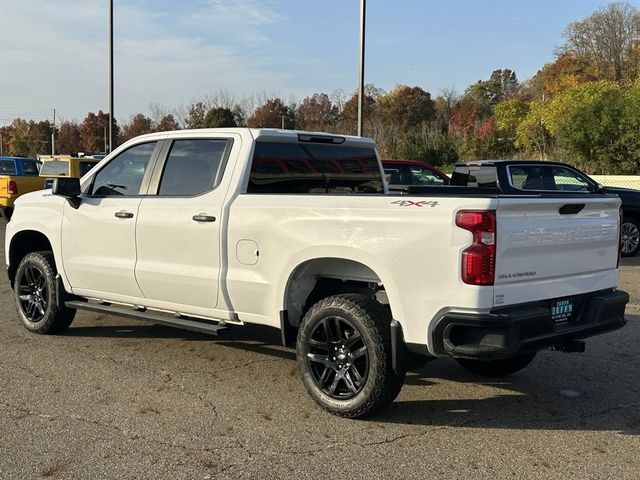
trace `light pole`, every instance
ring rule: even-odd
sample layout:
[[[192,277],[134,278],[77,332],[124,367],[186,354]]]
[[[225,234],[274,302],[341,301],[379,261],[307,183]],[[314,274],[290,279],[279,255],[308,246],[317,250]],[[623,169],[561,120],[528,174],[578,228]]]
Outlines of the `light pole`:
[[[54,107],[53,112],[53,123],[51,137],[51,151],[52,155],[55,155],[55,136],[56,114],[56,110]]]
[[[113,61],[114,57],[113,52],[113,0],[110,0],[109,19],[109,128],[109,152],[104,152],[107,153],[113,152],[113,129],[114,107],[114,82]]]
[[[358,107],[358,120],[357,131],[358,136],[363,136],[364,108],[364,75],[365,53],[365,32],[366,10],[366,0],[360,0],[360,50],[359,73]]]

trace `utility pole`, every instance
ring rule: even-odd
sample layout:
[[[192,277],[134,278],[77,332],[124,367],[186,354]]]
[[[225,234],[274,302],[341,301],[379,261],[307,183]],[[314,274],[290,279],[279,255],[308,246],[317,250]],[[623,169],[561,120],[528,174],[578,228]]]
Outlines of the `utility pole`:
[[[280,115],[281,117],[281,129],[284,130],[285,128],[285,115]]]
[[[359,74],[358,106],[358,120],[357,131],[358,136],[363,136],[364,110],[364,77],[365,55],[365,32],[366,10],[366,0],[360,0],[360,51]]]
[[[114,73],[113,69],[114,65],[113,44],[113,0],[110,0],[109,21],[109,150],[107,152],[105,147],[105,153],[109,153],[113,150],[113,129],[114,107]]]
[[[4,155],[3,150],[3,136],[1,132],[0,133],[0,156]]]
[[[53,112],[53,124],[51,138],[51,154],[55,156],[55,138],[56,118],[56,110],[54,107]]]

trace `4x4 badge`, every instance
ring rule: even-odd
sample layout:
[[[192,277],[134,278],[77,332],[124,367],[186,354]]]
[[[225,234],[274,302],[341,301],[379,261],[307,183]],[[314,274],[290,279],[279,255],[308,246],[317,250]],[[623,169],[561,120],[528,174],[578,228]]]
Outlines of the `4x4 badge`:
[[[402,207],[412,206],[421,207],[428,206],[435,207],[438,205],[438,201],[417,201],[403,200],[399,200],[397,201],[391,202],[391,204],[396,204]]]

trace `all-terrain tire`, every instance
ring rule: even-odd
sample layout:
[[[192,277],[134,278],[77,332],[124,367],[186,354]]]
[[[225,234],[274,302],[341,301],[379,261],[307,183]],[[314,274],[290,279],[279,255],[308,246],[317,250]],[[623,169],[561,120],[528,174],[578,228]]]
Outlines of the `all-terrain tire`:
[[[30,331],[40,334],[53,334],[60,333],[67,329],[74,319],[76,310],[58,306],[56,302],[57,294],[56,269],[53,254],[47,251],[29,253],[22,260],[17,269],[14,284],[14,295],[19,316],[24,326]]]
[[[314,304],[303,318],[297,337],[297,362],[302,381],[307,391],[320,407],[336,415],[351,418],[358,418],[370,415],[389,405],[398,395],[404,382],[405,372],[395,373],[392,367],[390,329],[390,314],[370,296],[354,294],[344,294],[327,297]],[[333,325],[332,332],[330,336],[327,325]],[[330,393],[335,381],[334,392]],[[326,340],[327,346],[320,346]],[[325,372],[328,376],[324,384]]]
[[[535,352],[509,358],[487,361],[464,359],[457,359],[457,362],[466,370],[474,374],[482,376],[498,378],[507,376],[515,373],[525,368],[532,362],[537,353]]]

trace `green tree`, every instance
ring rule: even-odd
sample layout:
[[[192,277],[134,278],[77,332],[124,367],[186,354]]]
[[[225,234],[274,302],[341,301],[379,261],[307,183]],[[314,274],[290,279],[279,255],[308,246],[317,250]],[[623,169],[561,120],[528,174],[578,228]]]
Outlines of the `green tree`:
[[[430,93],[417,86],[411,87],[403,85],[399,85],[393,90],[381,96],[379,100],[379,113],[382,121],[388,123],[400,126],[403,130],[420,125],[421,123],[430,121],[435,118],[435,112],[434,103],[431,97]]]
[[[186,128],[190,129],[194,129],[205,128],[204,124],[205,118],[207,112],[207,108],[202,101],[198,101],[193,103],[188,106],[187,115],[185,122]]]
[[[487,110],[491,110],[500,100],[514,96],[518,93],[520,86],[515,72],[509,69],[498,69],[493,71],[489,79],[479,81],[475,84],[467,88],[465,95],[471,98],[481,107],[486,110],[482,113],[490,114]]]
[[[205,116],[203,123],[204,128],[237,127],[235,116],[232,110],[228,108],[220,107],[214,107],[209,110]]]

